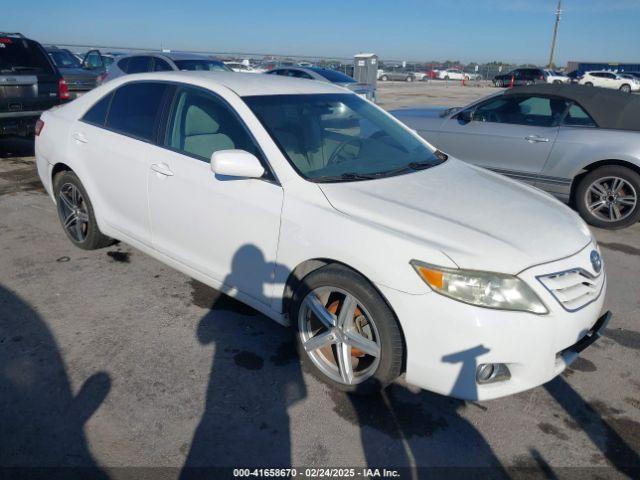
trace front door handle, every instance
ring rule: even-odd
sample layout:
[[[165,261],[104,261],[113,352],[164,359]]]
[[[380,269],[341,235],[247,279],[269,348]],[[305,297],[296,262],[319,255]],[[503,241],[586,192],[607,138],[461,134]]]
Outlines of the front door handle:
[[[164,176],[173,176],[173,173],[170,168],[166,163],[161,163],[157,164],[153,164],[151,165],[151,169],[155,172]]]
[[[88,140],[85,135],[81,132],[74,132],[72,135],[73,139],[80,143],[86,143],[89,141]]]
[[[524,138],[524,139],[530,143],[545,143],[549,142],[549,138],[542,137],[537,135],[530,135]]]

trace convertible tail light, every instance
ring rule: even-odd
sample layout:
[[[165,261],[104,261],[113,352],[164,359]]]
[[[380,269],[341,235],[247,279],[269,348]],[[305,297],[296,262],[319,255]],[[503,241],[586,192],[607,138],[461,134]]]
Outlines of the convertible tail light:
[[[106,80],[108,76],[109,75],[105,72],[101,74],[96,78],[96,85],[102,85]]]
[[[70,99],[70,95],[67,83],[64,79],[60,79],[58,83],[58,89],[59,99],[62,100],[68,100]]]
[[[34,131],[35,135],[35,136],[39,136],[43,129],[45,124],[43,120],[39,118],[36,122]]]

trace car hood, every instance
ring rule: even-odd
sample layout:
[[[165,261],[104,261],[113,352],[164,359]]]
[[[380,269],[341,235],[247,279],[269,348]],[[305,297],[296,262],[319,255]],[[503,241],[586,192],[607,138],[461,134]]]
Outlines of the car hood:
[[[331,205],[340,212],[381,226],[424,243],[428,247],[441,251],[461,268],[515,274],[529,267],[566,257],[580,250],[591,241],[591,234],[585,223],[569,208],[544,192],[451,158],[445,163],[420,172],[375,180],[343,183],[318,184]],[[429,258],[418,259],[429,263]]]

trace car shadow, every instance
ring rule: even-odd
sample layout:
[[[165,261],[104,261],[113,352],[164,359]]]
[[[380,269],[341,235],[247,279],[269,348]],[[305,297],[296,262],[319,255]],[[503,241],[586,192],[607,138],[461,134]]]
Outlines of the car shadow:
[[[33,137],[0,137],[0,158],[32,157],[35,153],[34,148],[35,146]]]
[[[16,478],[31,478],[37,474],[44,478],[90,478],[108,479],[107,475],[99,469],[90,451],[84,432],[84,425],[100,406],[110,391],[112,381],[106,372],[97,372],[86,380],[74,396],[59,348],[52,333],[39,315],[23,300],[11,291],[0,285],[0,476],[16,474]]]
[[[222,467],[292,467],[292,427],[288,411],[292,405],[305,400],[307,392],[291,329],[280,326],[251,308],[192,279],[194,304],[211,309],[199,322],[196,334],[200,345],[215,345],[206,395],[204,412],[195,431],[180,475],[180,479],[222,478],[231,472],[218,469]],[[503,469],[485,439],[472,424],[460,414],[470,405],[465,402],[422,391],[417,394],[399,384],[394,384],[381,394],[367,397],[347,394],[326,387],[338,416],[359,430],[366,463],[372,467],[394,465],[408,469],[413,478],[421,478],[415,466],[450,465],[453,460],[464,456],[469,466],[481,465],[496,478],[501,478]],[[260,251],[252,246],[243,246],[231,264],[240,265],[249,257],[258,262],[255,272],[267,272],[283,267],[266,263]],[[461,364],[460,383],[470,369],[475,370],[476,358],[487,349],[480,347],[455,355],[449,361]],[[308,466],[333,466],[337,462],[329,456],[323,443],[333,441],[325,437],[307,458]],[[223,282],[229,286],[235,285],[234,270]],[[335,442],[340,441],[340,432],[336,432]]]

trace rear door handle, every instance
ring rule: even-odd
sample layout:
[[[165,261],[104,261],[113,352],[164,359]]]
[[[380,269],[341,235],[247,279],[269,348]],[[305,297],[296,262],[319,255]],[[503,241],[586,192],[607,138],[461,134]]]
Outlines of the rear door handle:
[[[75,140],[80,143],[86,143],[89,141],[88,140],[85,135],[81,132],[74,132],[72,136],[74,139]]]
[[[542,137],[537,135],[530,135],[526,137],[524,139],[530,143],[545,143],[549,142],[549,138]]]
[[[158,164],[152,164],[151,166],[151,170],[155,171],[155,172],[164,176],[173,176],[173,173],[170,168],[166,163],[160,163]]]

